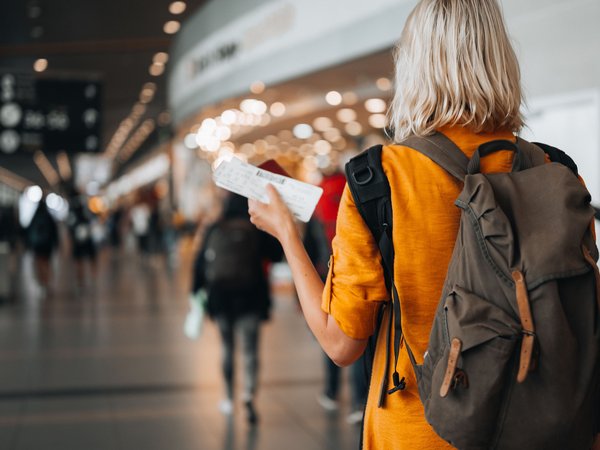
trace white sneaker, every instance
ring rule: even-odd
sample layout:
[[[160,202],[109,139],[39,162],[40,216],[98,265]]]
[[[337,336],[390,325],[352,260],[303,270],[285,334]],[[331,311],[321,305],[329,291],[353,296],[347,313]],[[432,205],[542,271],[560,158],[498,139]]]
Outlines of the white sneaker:
[[[363,411],[361,410],[356,410],[349,414],[346,418],[346,422],[351,425],[356,425],[361,423],[363,419]]]
[[[233,404],[232,400],[228,399],[223,399],[219,404],[219,410],[222,414],[227,415],[231,415],[233,412]]]
[[[322,395],[317,396],[317,402],[327,411],[337,411],[338,409],[338,402],[335,400],[324,394],[320,394]]]

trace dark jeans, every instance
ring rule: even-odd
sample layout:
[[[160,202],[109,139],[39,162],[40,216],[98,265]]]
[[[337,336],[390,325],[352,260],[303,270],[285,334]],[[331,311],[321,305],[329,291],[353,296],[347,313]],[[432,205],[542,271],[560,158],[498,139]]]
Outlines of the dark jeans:
[[[233,320],[233,321],[223,316],[216,317],[216,321],[221,335],[223,347],[222,369],[226,387],[226,394],[229,399],[233,399],[234,391],[234,361],[236,338],[235,340],[236,329],[241,334],[242,340],[242,348],[244,364],[244,374],[243,383],[244,389],[243,398],[247,401],[253,399],[257,388],[257,381],[259,366],[258,355],[258,351],[260,324],[260,318],[256,315],[246,315]]]
[[[364,363],[364,355],[350,366],[351,373],[350,374],[351,392],[352,410],[362,410],[365,404],[368,392],[368,381],[366,375]],[[334,363],[326,354],[324,354],[325,370],[325,394],[330,398],[335,400],[338,396],[340,387],[341,372],[341,368]]]

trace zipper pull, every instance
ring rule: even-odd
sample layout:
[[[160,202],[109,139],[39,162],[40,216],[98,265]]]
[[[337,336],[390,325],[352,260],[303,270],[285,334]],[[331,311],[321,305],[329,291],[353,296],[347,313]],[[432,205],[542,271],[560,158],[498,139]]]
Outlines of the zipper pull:
[[[393,376],[393,380],[394,386],[392,389],[388,390],[388,395],[390,395],[398,391],[403,391],[406,387],[405,377],[400,378],[398,373],[394,371]]]

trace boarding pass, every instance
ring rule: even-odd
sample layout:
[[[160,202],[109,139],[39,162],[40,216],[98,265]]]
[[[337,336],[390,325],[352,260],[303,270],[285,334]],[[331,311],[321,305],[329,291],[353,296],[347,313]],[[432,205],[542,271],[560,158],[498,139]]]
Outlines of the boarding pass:
[[[236,158],[222,162],[216,169],[213,175],[214,180],[217,186],[251,199],[259,200],[264,203],[270,203],[265,189],[267,184],[272,184],[278,192],[284,202],[296,218],[304,222],[308,222],[322,194],[322,188],[261,169]]]

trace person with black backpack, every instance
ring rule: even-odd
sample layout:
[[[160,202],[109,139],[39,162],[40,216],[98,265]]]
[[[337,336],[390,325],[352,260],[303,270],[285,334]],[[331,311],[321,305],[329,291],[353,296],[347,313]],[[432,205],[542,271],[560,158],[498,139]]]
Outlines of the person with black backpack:
[[[557,149],[525,141],[517,136],[524,125],[519,67],[497,0],[420,0],[407,19],[396,52],[396,83],[391,116],[395,144],[373,147],[351,161],[346,168],[348,183],[341,202],[327,280],[323,284],[306,253],[291,215],[272,185],[267,188],[270,204],[249,200],[250,221],[282,242],[306,320],[324,350],[340,365],[349,365],[363,354],[371,337],[376,342],[361,445],[366,449],[480,449],[585,450],[598,447],[600,411],[600,283],[590,198],[571,160]]]
[[[39,202],[36,210],[30,222],[25,231],[27,244],[33,252],[34,256],[35,273],[43,296],[50,294],[51,268],[51,256],[59,244],[59,237],[58,228],[55,220],[52,216],[46,204],[44,196]]]
[[[92,283],[95,279],[97,262],[97,250],[92,233],[92,229],[94,217],[86,204],[86,198],[74,191],[69,201],[69,213],[66,222],[70,232],[72,253],[75,263],[77,287],[83,287],[85,283],[85,270],[84,261],[88,259],[90,268]]]
[[[222,217],[207,228],[194,267],[193,294],[204,288],[207,293],[206,314],[217,323],[223,344],[223,357],[222,368],[226,391],[226,397],[218,407],[225,414],[231,414],[234,409],[234,375],[235,335],[238,331],[241,335],[244,363],[244,388],[242,399],[246,410],[248,422],[253,425],[259,421],[255,406],[259,366],[259,339],[261,322],[270,319],[271,301],[267,272],[269,263],[281,260],[282,250],[277,241],[265,233],[258,231],[250,222],[245,198],[232,193],[226,200]]]

